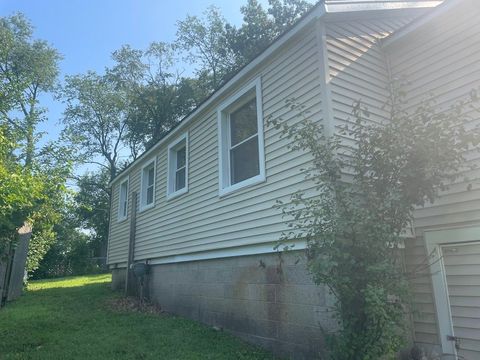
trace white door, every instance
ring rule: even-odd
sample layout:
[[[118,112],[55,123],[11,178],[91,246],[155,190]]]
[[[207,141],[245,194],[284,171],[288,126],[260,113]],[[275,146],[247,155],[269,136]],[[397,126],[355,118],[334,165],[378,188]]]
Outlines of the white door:
[[[464,229],[454,229],[425,233],[427,249],[432,256],[430,260],[435,301],[437,311],[442,348],[444,353],[456,355],[448,358],[455,359],[480,360],[480,228],[466,228]]]

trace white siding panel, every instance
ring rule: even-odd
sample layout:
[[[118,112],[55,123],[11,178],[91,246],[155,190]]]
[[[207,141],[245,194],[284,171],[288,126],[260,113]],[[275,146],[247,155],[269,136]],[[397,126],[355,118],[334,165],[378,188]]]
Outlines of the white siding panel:
[[[135,259],[140,260],[232,247],[276,241],[286,226],[279,210],[274,209],[275,201],[280,198],[286,199],[293,191],[309,188],[299,170],[311,161],[309,155],[299,152],[285,152],[289,141],[280,137],[279,131],[268,125],[267,120],[272,117],[279,118],[292,124],[301,120],[297,111],[287,108],[286,99],[294,98],[309,111],[309,116],[317,121],[322,120],[322,109],[319,72],[319,55],[313,26],[294,38],[287,46],[249,76],[245,81],[260,76],[262,80],[262,99],[265,125],[266,182],[219,198],[218,191],[217,105],[227,98],[220,99],[217,104],[212,106],[188,126],[189,136],[189,192],[171,200],[166,200],[166,169],[167,165],[166,144],[156,152],[157,166],[155,197],[155,208],[137,214]],[[113,224],[111,233],[112,263],[125,260],[128,247],[128,228],[120,230]],[[130,176],[131,190],[139,192],[140,167],[137,163]],[[115,208],[117,199],[111,204]]]
[[[428,267],[429,260],[424,241],[422,237],[406,241],[405,258],[406,264],[409,274],[413,298],[413,303],[414,339],[419,343],[427,345],[439,345],[437,325],[436,313],[433,296],[431,277]]]
[[[357,101],[361,101],[363,105],[367,107],[371,115],[370,120],[377,122],[384,120],[389,114],[384,108],[387,98],[387,92],[389,77],[385,55],[379,44],[380,40],[411,20],[410,18],[397,18],[380,20],[341,22],[326,24],[326,42],[328,54],[331,98],[334,126],[337,132],[342,127],[352,121],[353,104]],[[345,145],[352,144],[346,137],[344,141]]]
[[[119,189],[121,181],[116,183],[112,190],[112,196],[110,216],[110,228],[108,246],[107,252],[108,256],[108,261],[110,264],[123,262],[127,260],[128,254],[129,234],[129,230],[131,206],[131,196],[128,197],[128,208],[127,219],[120,222],[118,222]]]
[[[476,2],[463,2],[467,7],[459,6],[452,11],[438,17],[426,25],[388,47],[386,51],[393,77],[406,79],[410,82],[406,88],[408,109],[414,109],[420,102],[433,94],[436,98],[438,109],[446,108],[455,102],[466,97],[472,88],[478,88],[480,84],[480,23],[478,19],[480,15],[480,8]],[[430,204],[416,211],[415,222],[419,234],[426,228],[449,227],[480,222],[480,191],[479,182],[480,174],[476,170],[465,172],[434,204]],[[479,270],[474,263],[475,254],[470,252],[461,259],[458,255],[452,254],[445,259],[452,305],[453,322],[463,329],[477,329],[471,324],[478,323],[476,315],[471,312],[472,296],[479,290],[479,276],[474,276]],[[429,274],[428,283],[415,285],[414,307],[421,307],[421,312],[435,310]],[[430,337],[423,332],[423,323],[415,316],[415,339],[421,343],[439,345],[438,335],[434,334]],[[419,236],[416,247],[419,249],[410,255],[408,267],[410,271],[419,267],[425,258],[423,239]],[[466,344],[466,340],[462,339],[463,355],[473,359],[478,357],[478,353],[473,357],[471,351],[478,350],[477,343]],[[478,163],[478,154],[467,154],[469,159]],[[472,113],[472,124],[476,123],[479,115]],[[467,186],[470,182],[473,186],[472,190],[467,192]],[[436,323],[435,317],[429,319]],[[469,180],[463,180],[464,174]],[[415,296],[421,292],[421,298]]]
[[[410,82],[406,89],[408,105],[411,109],[430,96],[435,96],[439,108],[445,108],[461,99],[465,99],[473,88],[480,88],[480,23],[478,19],[480,15],[480,8],[470,1],[465,6],[457,8],[454,13],[450,12],[439,17],[429,24],[418,31],[413,36],[403,39],[388,49],[388,55],[392,68],[393,75],[397,77],[404,77]],[[452,225],[469,221],[480,221],[480,186],[478,181],[480,174],[476,171],[470,171],[464,174],[470,179],[466,182],[462,178],[463,186],[457,186],[454,192],[450,194],[446,193],[439,201],[418,210],[416,214],[418,227],[430,227]],[[480,116],[476,111],[470,114],[473,124],[478,123]],[[480,164],[477,154],[468,154],[470,161]],[[467,191],[467,183],[472,183],[473,191]]]

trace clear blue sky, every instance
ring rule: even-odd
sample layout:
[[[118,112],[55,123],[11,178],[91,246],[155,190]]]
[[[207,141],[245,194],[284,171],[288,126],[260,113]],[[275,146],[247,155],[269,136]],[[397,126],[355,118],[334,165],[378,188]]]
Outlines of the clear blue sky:
[[[129,44],[134,48],[144,48],[153,41],[174,41],[177,21],[184,19],[187,14],[200,15],[210,4],[219,7],[228,21],[237,24],[241,23],[240,7],[247,0],[177,0],[173,1],[151,0],[0,0],[0,16],[7,16],[17,12],[22,12],[29,18],[35,28],[34,37],[46,40],[61,53],[64,58],[61,63],[61,79],[67,74],[75,74],[93,70],[101,73],[106,66],[111,65],[110,54],[124,44]],[[48,139],[56,138],[60,128],[58,124],[63,108],[62,104],[47,98],[43,102],[49,109],[48,122],[42,125],[41,130],[48,132]],[[266,5],[267,0],[260,1]]]

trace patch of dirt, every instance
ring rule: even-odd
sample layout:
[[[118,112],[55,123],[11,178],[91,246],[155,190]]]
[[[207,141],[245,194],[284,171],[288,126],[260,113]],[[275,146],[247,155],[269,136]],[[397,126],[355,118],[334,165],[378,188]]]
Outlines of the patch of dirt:
[[[166,314],[159,305],[147,302],[134,297],[119,297],[121,298],[110,299],[107,303],[108,307],[113,311],[122,313],[131,312],[139,313],[154,314],[158,315],[161,314]]]

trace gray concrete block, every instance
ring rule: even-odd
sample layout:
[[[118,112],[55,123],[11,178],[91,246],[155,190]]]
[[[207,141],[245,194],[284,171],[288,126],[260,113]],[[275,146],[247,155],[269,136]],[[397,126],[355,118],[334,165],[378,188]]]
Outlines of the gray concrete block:
[[[315,327],[318,326],[315,315],[315,307],[310,305],[288,304],[279,304],[281,321],[304,326],[311,326]]]
[[[281,314],[282,309],[280,304],[272,302],[266,302],[259,301],[255,302],[249,302],[249,305],[247,309],[247,314],[253,318],[266,320],[277,321],[282,321]]]
[[[152,300],[158,302],[164,310],[197,320],[209,325],[220,327],[255,344],[261,345],[279,354],[296,359],[307,358],[318,350],[322,333],[319,323],[325,323],[326,328],[332,328],[332,319],[327,310],[328,301],[324,287],[318,287],[314,285],[305,267],[295,254],[291,253],[279,259],[278,254],[267,254],[152,266],[149,283]]]
[[[253,300],[258,300],[270,302],[276,302],[276,290],[274,284],[247,284],[248,299]]]
[[[288,266],[284,266],[283,269],[284,278],[284,282],[289,284],[304,285],[309,285],[313,283],[311,276],[307,269],[303,265],[299,264],[298,265]]]
[[[116,291],[119,290],[124,289],[125,285],[125,283],[126,269],[113,269],[112,272],[112,279],[111,288]]]
[[[279,284],[275,286],[276,290],[276,301],[280,303],[298,304],[309,305],[316,305],[320,306],[325,305],[325,293],[324,288],[316,285],[312,285],[294,284],[288,283],[290,284]]]
[[[224,290],[224,298],[229,299],[240,299],[244,300],[249,299],[249,290],[248,288],[249,284],[247,283],[243,283],[239,282],[241,283],[228,284],[224,284],[223,286]]]
[[[237,267],[234,272],[232,276],[232,283],[266,283],[266,273],[265,268],[259,266],[255,264],[254,265]]]
[[[279,322],[275,321],[263,320],[257,319],[253,321],[253,329],[252,334],[259,337],[276,339],[278,336],[278,332]]]
[[[317,327],[313,327],[309,326],[299,325],[288,323],[280,323],[278,327],[278,339],[284,341],[299,344],[309,345],[310,344],[322,341],[321,333]]]

